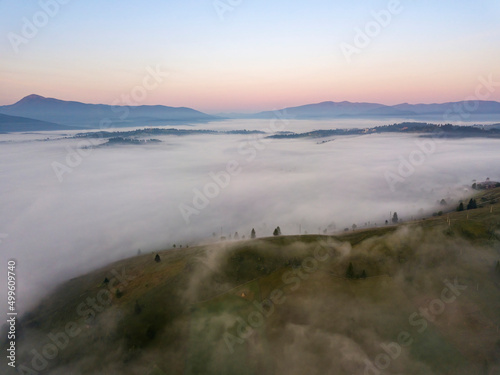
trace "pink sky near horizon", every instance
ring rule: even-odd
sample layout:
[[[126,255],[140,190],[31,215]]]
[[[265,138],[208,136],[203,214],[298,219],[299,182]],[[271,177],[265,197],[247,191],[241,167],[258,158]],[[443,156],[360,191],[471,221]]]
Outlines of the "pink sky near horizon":
[[[141,79],[130,79],[107,83],[103,88],[98,84],[106,80],[87,80],[80,82],[68,81],[55,87],[43,77],[22,83],[17,80],[17,85],[8,92],[2,91],[0,95],[0,105],[12,104],[28,95],[33,94],[65,100],[96,104],[145,105],[164,105],[178,107],[189,107],[208,113],[231,112],[255,112],[328,101],[370,102],[391,105],[403,103],[439,103],[465,100],[475,95],[475,90],[481,83],[479,76],[470,76],[460,81],[454,80],[452,76],[444,77],[437,81],[432,75],[427,80],[416,77],[401,77],[396,80],[387,80],[386,76],[374,76],[355,81],[347,77],[327,80],[311,79],[307,77],[296,79],[264,80],[260,81],[247,79],[229,81],[209,80],[203,84],[196,80],[186,81],[173,75],[172,80],[160,85],[154,90],[146,91],[146,97],[138,101],[131,99],[134,88],[141,85]],[[500,101],[500,90],[494,90],[486,100]],[[500,82],[500,77],[492,75],[494,82]],[[486,80],[489,75],[482,75]]]
[[[426,103],[440,103],[466,100],[474,96],[475,91],[480,81],[467,84],[458,84],[441,89],[437,88],[429,88],[422,85],[413,84],[411,88],[385,85],[382,93],[379,87],[364,87],[360,91],[359,87],[335,88],[321,87],[297,88],[293,84],[271,85],[261,85],[253,87],[201,88],[195,92],[188,87],[184,89],[178,89],[175,94],[161,89],[147,93],[147,97],[140,101],[133,101],[130,89],[119,92],[115,90],[94,90],[90,88],[84,88],[78,91],[61,88],[31,88],[22,87],[18,90],[0,95],[0,105],[6,105],[13,104],[29,94],[36,94],[46,97],[92,104],[145,105],[165,105],[175,107],[188,107],[209,113],[230,112],[238,112],[247,113],[278,109],[328,101],[339,102],[343,101],[356,102],[366,102],[390,105],[405,103],[415,104]],[[493,93],[485,100],[500,101],[500,90]]]

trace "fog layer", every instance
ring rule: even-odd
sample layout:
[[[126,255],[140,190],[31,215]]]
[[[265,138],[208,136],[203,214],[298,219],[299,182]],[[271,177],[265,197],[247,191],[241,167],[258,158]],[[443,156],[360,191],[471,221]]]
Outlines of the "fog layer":
[[[160,136],[161,143],[141,146],[118,146],[93,149],[89,140],[64,139],[59,134],[47,132],[41,135],[1,135],[0,204],[2,212],[0,223],[2,264],[13,257],[18,261],[19,306],[25,308],[34,304],[43,293],[60,281],[117,259],[143,252],[210,241],[221,236],[248,235],[254,227],[258,237],[270,236],[277,225],[284,234],[336,232],[345,228],[381,225],[395,212],[404,220],[438,209],[435,202],[444,198],[453,205],[465,194],[473,179],[499,179],[499,141],[484,139],[447,140],[424,140],[416,136],[372,135],[326,139],[270,140],[258,136],[224,135]],[[299,130],[292,123],[274,124],[262,120],[256,128],[270,132],[274,130]],[[3,267],[0,276],[6,275]]]

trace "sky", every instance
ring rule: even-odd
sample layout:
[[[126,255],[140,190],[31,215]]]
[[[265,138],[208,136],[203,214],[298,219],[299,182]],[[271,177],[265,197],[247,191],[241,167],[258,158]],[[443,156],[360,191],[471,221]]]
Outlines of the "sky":
[[[459,101],[473,95],[481,77],[490,77],[495,82],[500,81],[500,23],[500,4],[497,0],[467,1],[394,0],[390,1],[370,1],[224,0],[145,1],[49,0],[29,1],[1,0],[0,8],[0,105],[11,104],[30,94],[91,103],[154,104],[189,107],[209,113],[232,112],[254,112],[325,101],[363,101],[387,104]],[[149,68],[161,72],[161,81],[144,85]],[[492,90],[489,100],[500,100],[500,90]]]

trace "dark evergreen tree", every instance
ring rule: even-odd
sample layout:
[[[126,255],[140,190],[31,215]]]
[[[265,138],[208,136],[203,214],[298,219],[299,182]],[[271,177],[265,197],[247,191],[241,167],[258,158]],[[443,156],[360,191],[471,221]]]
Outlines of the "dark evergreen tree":
[[[355,277],[354,269],[352,263],[353,262],[350,262],[348,268],[346,272],[346,277],[349,279],[351,279]]]
[[[398,218],[397,212],[394,212],[392,219],[392,223],[398,223],[399,219]]]
[[[160,262],[161,260],[159,254],[156,254],[155,259],[154,258],[155,262]]]
[[[142,307],[139,304],[137,300],[136,300],[135,304],[134,309],[135,314],[139,315],[142,311]]]
[[[281,235],[281,233],[282,235],[281,230],[279,226],[277,227],[278,235]]]
[[[477,204],[475,199],[471,198],[467,206],[468,211],[469,210],[478,208],[477,207]]]
[[[278,230],[276,227],[275,230],[273,232],[273,236],[278,236]]]
[[[460,211],[464,211],[464,206],[463,202],[460,202],[459,206],[457,207],[457,211],[460,212]]]
[[[256,233],[254,227],[251,232],[251,238],[254,239],[256,238]]]
[[[234,237],[235,240],[238,240],[239,239],[239,235],[238,232],[235,232]]]

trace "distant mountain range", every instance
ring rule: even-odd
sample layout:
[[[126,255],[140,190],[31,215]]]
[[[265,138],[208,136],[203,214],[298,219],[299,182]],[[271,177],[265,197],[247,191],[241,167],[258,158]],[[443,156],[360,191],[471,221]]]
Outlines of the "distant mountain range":
[[[467,119],[472,115],[492,115],[490,114],[500,115],[500,103],[493,101],[477,101],[477,108],[472,107],[474,103],[464,102],[451,102],[439,104],[409,104],[407,103],[390,106],[374,103],[333,102],[329,101],[320,103],[287,108],[279,110],[277,115],[276,111],[268,111],[255,114],[242,116],[248,118],[276,118],[278,114],[283,117],[291,119],[322,119],[345,118],[376,118],[385,117],[416,118],[424,116],[442,116],[444,121],[454,122],[460,119]]]
[[[159,125],[163,122],[168,123],[196,122],[213,120],[217,118],[190,108],[178,107],[171,107],[159,105],[129,106],[115,106],[99,104],[89,104],[72,101],[67,101],[51,98],[47,98],[37,95],[30,95],[11,105],[0,106],[0,114],[12,116],[18,116],[41,121],[80,128],[99,128],[101,124],[112,127],[134,126],[138,124]],[[50,130],[40,124],[40,130]]]
[[[11,132],[20,132],[41,131],[64,130],[77,129],[74,127],[66,126],[44,121],[37,120],[29,118],[14,116],[5,115],[0,113],[0,133]]]
[[[13,131],[58,130],[79,128],[96,129],[102,124],[106,127],[125,127],[191,124],[231,118],[250,119],[270,119],[280,117],[291,119],[303,119],[308,120],[346,118],[371,118],[375,119],[386,118],[399,118],[416,120],[438,115],[445,122],[453,123],[462,120],[471,120],[470,115],[492,115],[491,121],[500,120],[500,103],[495,101],[453,102],[438,104],[400,104],[392,106],[375,103],[325,102],[281,109],[277,111],[268,111],[251,114],[241,114],[233,113],[214,116],[187,107],[172,107],[160,105],[126,106],[115,106],[99,104],[88,104],[43,97],[38,95],[30,95],[11,105],[0,106],[0,115],[0,131]]]

